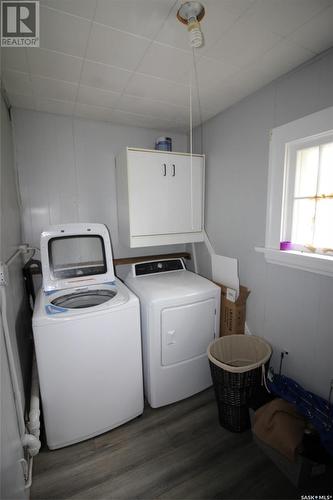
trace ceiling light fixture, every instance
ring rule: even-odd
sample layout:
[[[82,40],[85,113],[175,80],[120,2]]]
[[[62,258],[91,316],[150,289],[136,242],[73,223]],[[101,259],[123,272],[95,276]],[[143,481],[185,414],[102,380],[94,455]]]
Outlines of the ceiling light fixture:
[[[205,14],[205,10],[203,5],[199,2],[195,1],[187,1],[182,3],[177,13],[177,19],[182,23],[186,25],[189,33],[189,42],[192,48],[200,48],[203,44],[204,40],[202,30],[201,32],[200,22],[203,18]]]

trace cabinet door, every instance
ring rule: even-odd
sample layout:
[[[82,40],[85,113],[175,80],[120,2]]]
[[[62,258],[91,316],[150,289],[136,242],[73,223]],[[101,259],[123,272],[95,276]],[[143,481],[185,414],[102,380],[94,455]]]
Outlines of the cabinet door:
[[[174,155],[162,153],[155,153],[136,151],[128,151],[128,173],[130,216],[130,228],[132,236],[193,232],[201,229],[202,185],[202,158],[193,158],[192,165],[189,157],[184,155]],[[199,202],[200,210],[194,209],[193,204]]]

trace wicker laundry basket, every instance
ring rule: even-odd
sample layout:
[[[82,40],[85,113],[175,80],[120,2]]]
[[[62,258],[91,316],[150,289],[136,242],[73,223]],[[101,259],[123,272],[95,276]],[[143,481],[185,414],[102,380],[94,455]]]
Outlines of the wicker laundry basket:
[[[214,387],[218,409],[220,425],[233,432],[242,432],[250,427],[250,422],[248,406],[248,402],[256,388],[261,384],[265,369],[267,369],[272,352],[271,346],[263,339],[259,337],[246,335],[232,335],[219,338],[211,343],[207,350]]]

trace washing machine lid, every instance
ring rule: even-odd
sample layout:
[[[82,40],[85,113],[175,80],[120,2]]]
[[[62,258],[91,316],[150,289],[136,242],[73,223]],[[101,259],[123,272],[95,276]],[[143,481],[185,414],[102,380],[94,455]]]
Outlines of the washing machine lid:
[[[110,238],[106,226],[102,224],[75,223],[51,226],[41,233],[41,244],[40,244],[44,291],[49,292],[56,290],[66,289],[113,282],[115,279]]]

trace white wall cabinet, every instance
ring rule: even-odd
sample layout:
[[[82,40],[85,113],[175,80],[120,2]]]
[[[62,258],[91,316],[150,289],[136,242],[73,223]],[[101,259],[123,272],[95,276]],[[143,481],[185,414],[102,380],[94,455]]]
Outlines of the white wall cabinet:
[[[204,171],[204,156],[196,155],[191,156],[188,154],[128,148],[116,158],[117,190],[119,230],[121,240],[131,247],[140,247],[193,242],[203,240]]]

